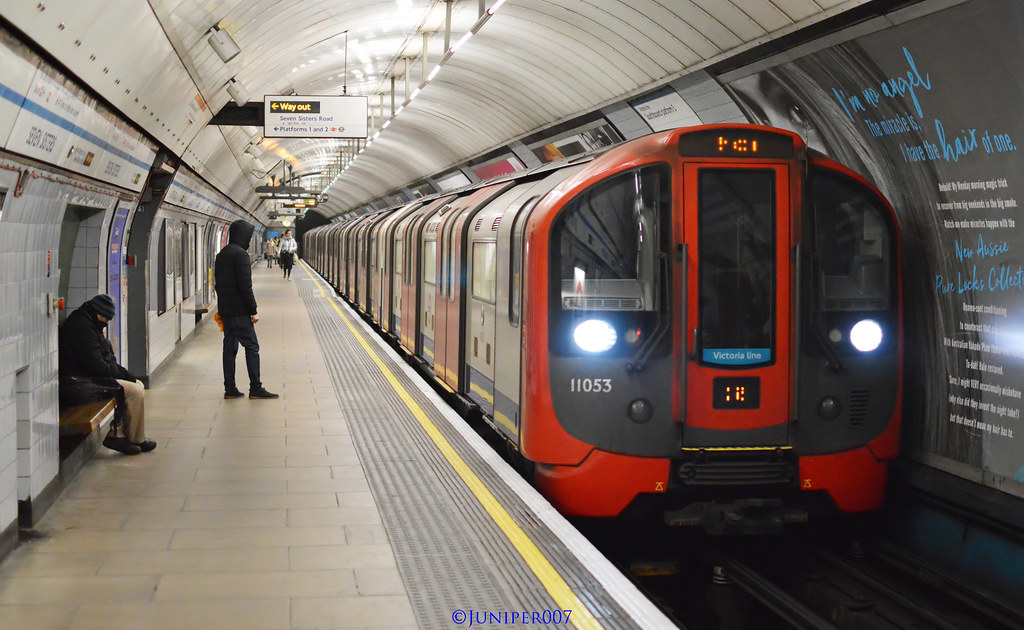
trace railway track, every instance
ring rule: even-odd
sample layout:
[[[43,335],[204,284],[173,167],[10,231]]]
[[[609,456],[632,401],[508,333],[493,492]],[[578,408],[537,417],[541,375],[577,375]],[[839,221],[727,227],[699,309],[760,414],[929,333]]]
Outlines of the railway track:
[[[593,526],[587,534],[682,628],[724,630],[791,628],[857,630],[931,629],[940,630],[1006,630],[1024,627],[1024,612],[1013,602],[1006,602],[985,591],[946,574],[893,543],[877,538],[861,543],[807,533],[754,539],[718,539],[678,530],[646,533],[624,545],[622,532],[605,532],[594,535]]]

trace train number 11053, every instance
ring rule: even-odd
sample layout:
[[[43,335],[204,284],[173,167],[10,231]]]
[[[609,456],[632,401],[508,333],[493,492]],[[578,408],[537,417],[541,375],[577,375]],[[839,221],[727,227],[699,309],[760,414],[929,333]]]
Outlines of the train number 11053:
[[[570,392],[575,393],[607,393],[612,391],[612,379],[572,378],[570,381]]]

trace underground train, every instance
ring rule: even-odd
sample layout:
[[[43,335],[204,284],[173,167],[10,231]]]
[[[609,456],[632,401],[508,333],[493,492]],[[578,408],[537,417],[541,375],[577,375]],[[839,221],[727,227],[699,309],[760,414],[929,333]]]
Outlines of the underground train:
[[[558,163],[322,227],[305,235],[305,257],[334,288],[454,395],[471,404],[505,440],[538,489],[565,515],[602,518],[658,509],[670,525],[701,525],[713,533],[765,531],[819,512],[859,513],[881,507],[889,461],[897,456],[900,429],[903,337],[899,234],[891,204],[862,177],[808,147],[797,134],[769,127],[729,124],[685,128],[650,135],[585,158]]]

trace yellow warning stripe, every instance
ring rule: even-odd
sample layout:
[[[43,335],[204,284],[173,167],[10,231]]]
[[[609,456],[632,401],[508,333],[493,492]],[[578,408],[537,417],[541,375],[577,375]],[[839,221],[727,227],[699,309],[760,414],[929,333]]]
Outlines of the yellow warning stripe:
[[[497,422],[505,427],[514,434],[518,434],[518,428],[508,417],[503,414],[499,412],[495,412],[494,418]]]
[[[399,381],[395,375],[373,349],[363,335],[349,320],[334,300],[327,300],[361,345],[443,455],[498,526],[514,546],[560,608],[572,611],[571,621],[579,629],[604,628],[572,590],[550,562],[485,485],[460,456]],[[303,268],[319,289],[322,297],[328,298],[321,284],[309,270],[308,266],[302,261]]]
[[[494,404],[494,397],[489,392],[479,385],[471,382],[470,387],[471,391],[476,392],[479,396],[492,405]]]
[[[763,447],[682,447],[681,451],[690,451],[694,452],[705,451],[761,451],[792,450],[793,446],[765,446]]]

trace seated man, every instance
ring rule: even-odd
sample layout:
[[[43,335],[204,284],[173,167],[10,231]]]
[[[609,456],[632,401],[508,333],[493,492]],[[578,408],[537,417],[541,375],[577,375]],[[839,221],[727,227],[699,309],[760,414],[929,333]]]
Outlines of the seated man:
[[[106,326],[115,315],[114,299],[103,293],[90,299],[69,315],[59,331],[59,372],[62,380],[68,377],[91,378],[112,378],[123,388],[127,407],[124,422],[112,427],[103,442],[104,446],[125,454],[136,454],[153,450],[157,446],[155,441],[145,438],[144,423],[144,386],[123,367],[118,364],[111,345],[104,333]]]

